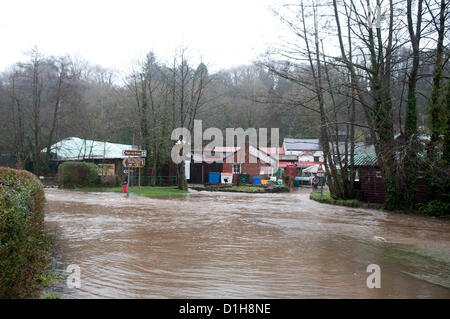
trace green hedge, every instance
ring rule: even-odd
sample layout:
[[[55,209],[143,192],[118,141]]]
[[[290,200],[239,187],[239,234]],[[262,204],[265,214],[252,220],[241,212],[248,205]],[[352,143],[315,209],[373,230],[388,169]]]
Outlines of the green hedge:
[[[44,219],[43,208],[45,197],[42,184],[37,177],[29,172],[0,167],[0,298],[19,298],[34,297],[40,283],[38,279],[46,269],[48,254],[48,242],[44,230]]]
[[[58,183],[61,188],[70,188],[92,186],[97,186],[101,184],[101,179],[99,175],[99,167],[93,163],[77,162],[65,162],[58,167]]]

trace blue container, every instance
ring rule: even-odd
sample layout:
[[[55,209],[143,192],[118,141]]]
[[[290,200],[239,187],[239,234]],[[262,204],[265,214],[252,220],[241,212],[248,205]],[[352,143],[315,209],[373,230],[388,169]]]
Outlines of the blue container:
[[[221,173],[219,172],[210,172],[209,175],[209,183],[220,183],[221,181]]]
[[[256,185],[260,185],[261,183],[261,177],[253,177],[253,184]]]

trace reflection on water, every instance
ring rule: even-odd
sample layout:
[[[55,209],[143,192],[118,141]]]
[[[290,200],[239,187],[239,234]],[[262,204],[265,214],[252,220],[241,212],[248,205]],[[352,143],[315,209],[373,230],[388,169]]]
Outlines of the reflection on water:
[[[450,222],[403,215],[388,214],[378,211],[336,207],[310,201],[306,192],[287,194],[249,194],[196,192],[182,197],[164,198],[127,197],[118,193],[87,193],[57,190],[47,190],[46,224],[49,230],[57,232],[64,265],[77,264],[81,267],[81,286],[79,290],[55,287],[66,298],[303,298],[326,297],[369,298],[450,297]],[[381,268],[381,289],[368,289],[366,266],[377,263]],[[386,242],[376,240],[375,237],[384,237]]]

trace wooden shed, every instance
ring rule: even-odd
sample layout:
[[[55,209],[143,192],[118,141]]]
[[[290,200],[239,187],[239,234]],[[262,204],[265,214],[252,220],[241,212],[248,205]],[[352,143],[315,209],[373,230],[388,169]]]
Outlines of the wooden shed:
[[[355,155],[355,166],[358,170],[359,182],[358,196],[360,200],[371,203],[383,204],[387,199],[386,187],[381,170],[377,163],[376,154],[372,153],[367,154],[361,154]],[[424,201],[425,197],[425,183],[421,171],[418,172],[417,190],[415,197],[418,202]]]

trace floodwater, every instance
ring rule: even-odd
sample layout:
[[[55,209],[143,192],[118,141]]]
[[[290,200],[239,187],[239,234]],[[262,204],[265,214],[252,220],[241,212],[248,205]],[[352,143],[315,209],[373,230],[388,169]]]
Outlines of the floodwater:
[[[450,298],[450,222],[419,217],[385,213],[374,210],[337,207],[319,203],[309,200],[309,191],[302,190],[292,194],[253,194],[194,192],[188,195],[166,198],[127,197],[119,193],[89,193],[47,189],[46,224],[48,230],[57,234],[61,256],[60,265],[62,269],[71,264],[79,265],[81,272],[81,285],[79,289],[67,288],[65,278],[53,287],[53,292],[64,298],[388,298]],[[367,266],[371,264],[378,264],[381,270],[381,288],[368,289],[366,282],[368,275]]]

